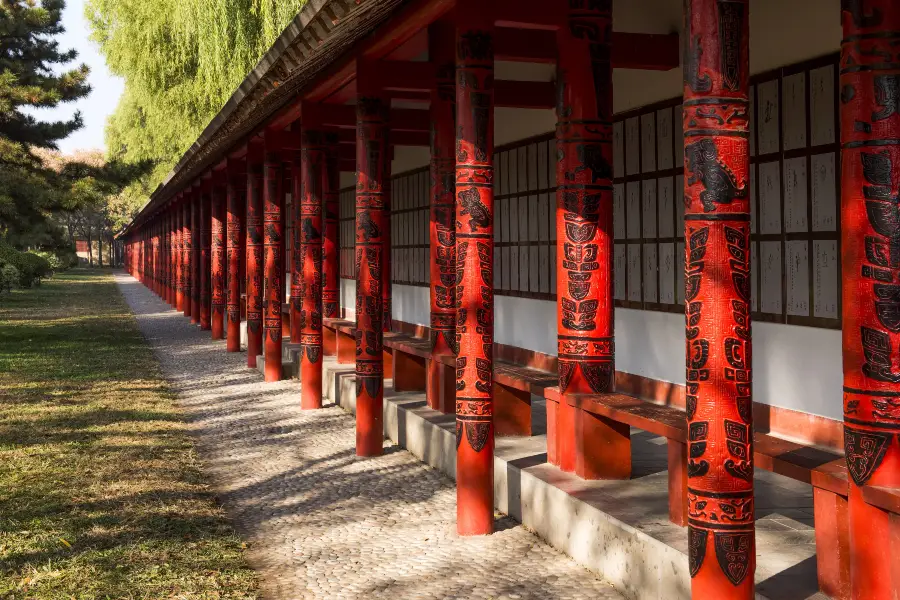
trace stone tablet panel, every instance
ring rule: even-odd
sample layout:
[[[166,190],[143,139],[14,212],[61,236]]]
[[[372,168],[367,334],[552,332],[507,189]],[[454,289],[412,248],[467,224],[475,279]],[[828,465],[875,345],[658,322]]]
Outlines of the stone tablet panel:
[[[642,209],[643,237],[646,239],[655,238],[657,234],[657,184],[656,180],[644,180],[642,184]]]
[[[613,186],[614,229],[614,238],[617,240],[626,239],[626,234],[625,185],[620,183]]]
[[[758,144],[757,151],[759,155],[771,154],[779,151],[779,102],[778,81],[774,80],[757,85],[757,94]]]
[[[613,124],[613,173],[615,178],[619,178],[624,176],[625,172],[624,139],[624,123],[620,121]]]
[[[813,220],[812,227],[813,231],[836,231],[837,225],[837,198],[835,153],[826,154],[815,155],[811,156],[812,185],[812,214]]]
[[[807,161],[805,157],[784,160],[784,179],[783,183],[784,195],[784,226],[786,232],[806,232],[808,228],[808,198]]]
[[[642,298],[641,279],[642,268],[641,253],[641,248],[640,244],[635,243],[633,244],[628,244],[628,259],[627,269],[628,275],[627,279],[628,287],[628,300],[635,302],[640,302]]]
[[[626,175],[635,175],[639,173],[640,169],[640,128],[638,116],[625,120],[625,141],[626,163]]]
[[[656,170],[656,162],[657,144],[655,115],[652,113],[641,115],[641,134],[642,138],[641,149],[641,169],[643,173],[652,172]]]
[[[810,102],[811,136],[810,145],[816,146],[834,143],[836,138],[835,131],[835,70],[833,64],[810,71]]]
[[[658,253],[656,243],[644,244],[643,249],[643,261],[644,265],[643,272],[643,298],[645,302],[655,303],[658,302]]]
[[[670,177],[662,178],[657,181],[658,191],[658,232],[660,238],[669,238],[676,237],[675,225],[674,186],[674,178]]]
[[[838,246],[837,241],[814,241],[814,317],[835,319],[839,317],[838,306],[839,282]]]
[[[809,243],[804,240],[786,241],[786,255],[785,268],[786,278],[787,314],[795,316],[810,316],[810,311],[809,303],[810,289],[809,257],[808,252]]]
[[[666,170],[674,168],[673,127],[676,126],[681,127],[681,122],[674,123],[673,118],[673,108],[666,108],[657,111],[656,116],[656,122],[658,149],[658,160],[657,162],[659,170]]]
[[[760,242],[760,312],[781,315],[782,311],[782,248],[780,242]]]
[[[614,296],[616,300],[626,300],[627,278],[627,249],[625,243],[616,243],[614,250]]]
[[[806,112],[807,108],[806,91],[806,75],[804,71],[784,78],[783,83],[783,116],[784,140],[784,150],[788,151],[806,147],[807,143],[806,134]]]
[[[640,182],[631,182],[627,184],[626,191],[627,234],[628,239],[637,239],[641,237],[641,186]]]
[[[758,182],[759,188],[760,220],[760,233],[765,234],[782,234],[781,187],[780,166],[778,162],[759,164],[758,170],[759,176]]]
[[[676,267],[675,252],[675,244],[671,243],[663,243],[659,245],[659,302],[665,304],[675,304],[675,286],[676,282],[675,271]]]

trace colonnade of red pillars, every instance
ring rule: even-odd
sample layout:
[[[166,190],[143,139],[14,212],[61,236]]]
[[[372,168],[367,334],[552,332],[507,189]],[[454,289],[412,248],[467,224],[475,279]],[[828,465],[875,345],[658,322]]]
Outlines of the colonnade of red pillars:
[[[754,594],[755,550],[752,432],[749,225],[749,0],[686,0],[684,37],[685,262],[688,548],[694,598],[750,599]],[[900,321],[895,317],[900,277],[900,221],[895,217],[900,155],[900,59],[888,60],[900,42],[900,6],[891,0],[844,1],[841,11],[844,33],[840,66],[844,389],[845,445],[850,484],[849,499],[850,562],[852,598],[890,598],[896,581],[882,571],[891,561],[891,516],[863,499],[863,486],[900,487],[900,443],[895,439],[900,417],[900,370],[895,353],[900,344]],[[433,352],[456,355],[458,527],[460,534],[491,533],[493,524],[493,23],[488,11],[473,0],[457,1],[456,29],[435,24],[429,29],[431,59],[437,66],[437,83],[431,97],[431,319]],[[615,385],[612,288],[611,1],[568,2],[558,28],[557,191],[559,388],[562,395],[611,392]],[[239,350],[240,297],[245,263],[250,366],[265,345],[280,343],[280,317],[281,163],[274,151],[251,146],[244,172],[229,171],[223,201],[212,188],[211,289],[198,282],[192,256],[207,240],[193,217],[205,192],[193,187],[180,194],[146,238],[133,234],[126,248],[127,264],[187,316],[205,319],[193,303],[196,294],[213,294],[213,322],[223,302],[229,351]],[[386,244],[389,179],[387,99],[362,76],[357,104],[356,297],[357,454],[378,455],[382,448],[383,332],[389,325],[389,248]],[[322,144],[318,130],[306,129],[294,179],[297,232],[293,274],[297,338],[303,349],[303,377],[319,397],[302,400],[306,408],[321,400],[321,320],[338,316],[336,140]],[[610,423],[587,423],[582,413],[563,401],[548,419],[549,462],[587,478],[621,476],[587,459],[583,451],[588,435],[601,437],[615,453],[616,440],[629,434]],[[440,391],[438,371],[428,373],[427,395],[433,409]]]

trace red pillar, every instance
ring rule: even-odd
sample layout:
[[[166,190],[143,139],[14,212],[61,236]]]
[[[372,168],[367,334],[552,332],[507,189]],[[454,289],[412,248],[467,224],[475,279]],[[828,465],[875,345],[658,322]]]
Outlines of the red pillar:
[[[896,219],[900,161],[900,58],[893,60],[900,44],[900,5],[894,0],[869,0],[865,2],[842,2],[843,37],[840,78],[841,96],[842,195],[841,211],[844,407],[844,438],[846,459],[851,477],[849,500],[851,597],[856,598],[897,598],[900,591],[898,549],[890,544],[890,514],[865,502],[862,497],[862,485],[900,488],[900,441],[893,439],[900,428],[900,370],[894,347],[900,347],[900,322],[895,318],[900,278],[900,222]]]
[[[175,206],[177,247],[175,259],[176,263],[178,287],[176,301],[176,310],[180,312],[184,313],[186,302],[186,279],[185,262],[184,258],[185,254],[185,240],[186,236],[185,225],[185,215],[186,211],[183,197],[181,197]]]
[[[429,55],[437,67],[437,86],[432,90],[430,111],[432,127],[431,144],[430,269],[430,316],[432,359],[428,363],[426,399],[430,408],[437,410],[447,409],[441,405],[442,388],[440,375],[444,365],[437,357],[456,353],[456,335],[455,284],[456,280],[455,235],[456,104],[455,99],[454,28],[449,24],[434,24],[429,29]]]
[[[693,0],[686,4],[684,95],[685,180],[686,385],[689,438],[688,486],[688,519],[689,553],[693,598],[750,599],[754,597],[755,552],[752,429],[750,304],[749,101],[749,0]]]
[[[203,194],[198,190],[194,194],[191,200],[190,225],[192,233],[192,244],[190,257],[191,265],[190,269],[191,277],[191,292],[190,296],[191,302],[191,323],[199,323],[200,313],[200,262],[199,257],[202,240],[202,234],[200,226],[200,220],[199,209],[202,199]]]
[[[218,185],[213,187],[211,199],[211,232],[210,236],[211,250],[211,261],[210,274],[212,286],[211,295],[211,336],[215,341],[225,338],[224,323],[226,303],[226,256],[225,189]]]
[[[235,165],[229,164],[226,195],[227,199],[227,287],[227,301],[226,312],[227,318],[226,331],[228,352],[240,352],[240,333],[241,311],[240,305],[241,287],[241,275],[240,271],[243,237],[243,221],[245,197],[247,188],[246,176],[242,173],[235,172]]]
[[[168,273],[168,287],[167,302],[174,308],[176,301],[176,294],[177,282],[175,264],[175,250],[176,246],[175,241],[175,226],[174,211],[171,203],[167,209],[168,245],[167,263]]]
[[[206,192],[199,199],[199,230],[201,237],[200,243],[199,274],[200,289],[198,294],[199,300],[199,322],[202,330],[211,330],[211,324],[211,206],[211,200],[210,193]]]
[[[457,528],[460,535],[490,534],[493,530],[493,464],[494,442],[493,407],[493,249],[493,20],[483,4],[474,0],[462,0],[457,7],[456,72],[457,132],[456,155],[456,284],[456,337],[458,346],[456,395],[457,433]]]
[[[382,290],[382,275],[384,247],[383,237],[388,225],[385,218],[386,206],[384,183],[389,176],[389,162],[387,140],[387,102],[379,96],[358,97],[357,108],[357,138],[356,243],[357,284],[356,295],[356,390],[357,394],[356,435],[356,451],[358,456],[375,456],[383,453],[383,326],[384,312]]]
[[[292,198],[291,213],[289,217],[292,224],[292,239],[290,272],[291,270],[290,301],[290,319],[291,343],[301,344],[302,332],[304,325],[302,321],[303,299],[303,258],[301,254],[301,234],[300,225],[302,216],[301,201],[303,193],[303,174],[301,152],[295,152],[292,157],[290,168],[291,194]]]
[[[191,223],[191,197],[189,196],[183,200],[182,209],[182,252],[183,294],[184,298],[183,307],[183,312],[184,316],[190,318],[192,305],[192,285],[193,281],[191,271],[192,240]]]
[[[284,203],[284,186],[281,159],[278,152],[267,148],[264,161],[264,204],[263,215],[264,237],[264,274],[265,282],[264,295],[265,299],[264,312],[265,381],[279,381],[282,377],[282,314],[284,266],[284,251],[282,214]]]
[[[338,143],[337,135],[333,133],[326,133],[326,154],[325,175],[323,179],[324,215],[323,262],[322,272],[323,284],[322,298],[323,306],[323,317],[335,319],[340,317],[340,294],[339,285],[340,281],[339,220],[339,197],[340,181]]]
[[[262,197],[263,173],[262,164],[248,159],[246,218],[247,229],[246,238],[246,282],[247,357],[249,367],[255,368],[257,364],[257,357],[262,350],[263,321],[262,323],[263,280],[263,204]]]
[[[322,238],[323,180],[326,174],[326,156],[324,142],[325,134],[321,131],[303,128],[301,140],[301,193],[295,202],[299,203],[300,219],[294,223],[299,230],[299,270],[302,275],[302,288],[301,293],[302,309],[300,314],[301,336],[300,370],[301,376],[301,409],[321,409],[323,368],[322,359],[322,260],[323,242]]]
[[[557,31],[558,44],[557,171],[557,312],[559,387],[561,393],[602,393],[614,391],[614,314],[612,268],[613,241],[612,164],[612,69],[610,61],[612,19],[610,2],[599,2],[587,7],[569,6],[566,16],[567,23]],[[548,437],[549,460],[565,471],[577,471],[580,476],[588,476],[584,461],[577,458],[585,451],[576,442],[576,410],[563,399],[555,407],[555,429]]]

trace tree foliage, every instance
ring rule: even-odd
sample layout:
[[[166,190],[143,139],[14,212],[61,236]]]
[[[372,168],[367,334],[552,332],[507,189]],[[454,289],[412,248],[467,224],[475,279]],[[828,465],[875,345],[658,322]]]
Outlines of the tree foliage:
[[[107,127],[107,144],[111,153],[127,161],[150,160],[158,164],[152,178],[154,184],[164,176],[196,138],[303,5],[306,0],[89,0],[85,10],[94,36],[112,72],[125,79],[125,92]]]
[[[63,32],[61,17],[64,0],[42,0],[39,4],[32,0],[0,0],[0,236],[19,244],[46,244],[53,240],[55,232],[51,216],[53,212],[67,208],[69,200],[57,187],[56,175],[44,166],[34,149],[56,149],[56,142],[82,126],[80,113],[67,121],[47,122],[36,120],[25,108],[49,108],[84,97],[91,91],[86,81],[89,69],[84,65],[62,70],[78,56],[74,50],[61,50],[54,37]]]

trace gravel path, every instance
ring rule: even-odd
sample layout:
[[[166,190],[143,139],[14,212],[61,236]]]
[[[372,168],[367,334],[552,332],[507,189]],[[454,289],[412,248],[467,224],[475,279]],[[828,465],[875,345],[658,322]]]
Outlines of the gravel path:
[[[194,425],[200,456],[217,492],[243,538],[249,543],[249,561],[259,573],[265,597],[287,599],[454,598],[621,599],[612,588],[508,518],[500,520],[495,535],[462,539],[455,534],[455,483],[395,446],[388,446],[383,457],[362,460],[355,457],[354,418],[335,406],[307,412],[299,410],[299,386],[296,382],[264,383],[258,371],[245,368],[245,353],[226,354],[224,342],[214,341],[127,274],[118,274],[115,281],[136,315],[140,329],[154,349],[162,370]]]

